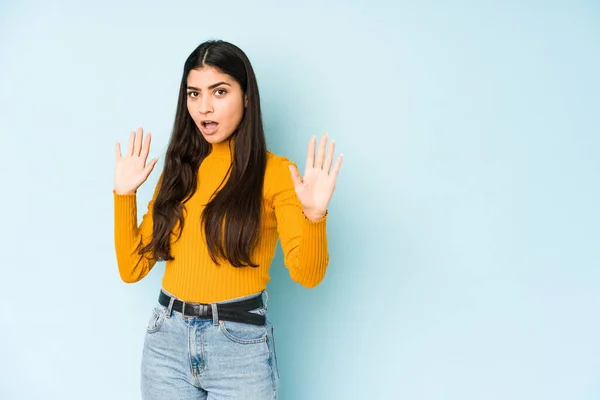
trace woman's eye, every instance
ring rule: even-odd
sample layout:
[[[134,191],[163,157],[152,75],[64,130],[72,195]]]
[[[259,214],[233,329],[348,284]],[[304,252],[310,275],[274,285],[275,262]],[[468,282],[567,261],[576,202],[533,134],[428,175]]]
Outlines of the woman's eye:
[[[188,92],[188,96],[194,98],[198,97],[198,92]]]
[[[228,92],[224,89],[218,89],[214,92],[219,96],[222,96]]]

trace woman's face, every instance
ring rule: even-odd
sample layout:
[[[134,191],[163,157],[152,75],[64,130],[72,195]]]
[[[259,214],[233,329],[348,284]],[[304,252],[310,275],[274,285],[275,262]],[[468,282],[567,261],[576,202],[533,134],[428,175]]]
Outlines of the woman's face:
[[[237,128],[243,118],[246,102],[246,97],[238,83],[230,76],[219,71],[213,67],[206,66],[199,69],[190,70],[187,80],[187,107],[189,113],[205,139],[210,143],[220,143],[229,138]]]

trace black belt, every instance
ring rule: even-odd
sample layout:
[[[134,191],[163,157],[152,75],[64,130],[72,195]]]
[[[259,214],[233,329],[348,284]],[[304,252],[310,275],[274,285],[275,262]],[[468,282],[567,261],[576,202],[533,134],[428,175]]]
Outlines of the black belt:
[[[248,312],[263,307],[262,294],[249,299],[229,303],[217,304],[217,311],[219,320],[226,320],[236,322],[248,323],[255,325],[265,325],[265,316],[258,314]],[[183,302],[175,298],[171,309],[180,313],[185,317],[192,317],[208,319],[213,319],[211,304],[195,303],[189,303]],[[161,290],[158,301],[163,306],[168,307],[171,301],[172,297],[165,293]]]

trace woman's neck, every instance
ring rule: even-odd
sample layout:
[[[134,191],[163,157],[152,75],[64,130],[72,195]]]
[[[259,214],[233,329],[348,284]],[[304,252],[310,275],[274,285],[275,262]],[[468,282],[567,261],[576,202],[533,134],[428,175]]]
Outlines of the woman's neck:
[[[209,157],[228,158],[232,159],[234,146],[234,141],[232,137],[230,137],[222,142],[210,144],[212,148]]]

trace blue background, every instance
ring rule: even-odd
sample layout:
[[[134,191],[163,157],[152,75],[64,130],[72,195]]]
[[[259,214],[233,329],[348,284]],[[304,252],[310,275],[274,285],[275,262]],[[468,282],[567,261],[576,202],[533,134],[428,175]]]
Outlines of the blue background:
[[[145,280],[129,286],[119,280],[113,245],[112,191],[115,140],[125,144],[130,131],[141,125],[153,134],[152,156],[164,157],[173,119],[184,59],[202,40],[219,37],[237,44],[248,54],[258,75],[269,148],[303,166],[309,137],[327,131],[345,157],[328,220],[331,261],[326,280],[315,289],[305,289],[291,281],[278,250],[269,287],[269,308],[275,323],[282,399],[600,399],[600,325],[598,321],[600,264],[600,122],[600,6],[594,1],[464,2],[308,1],[286,5],[274,1],[178,2],[106,1],[12,1],[0,3],[0,184],[2,189],[0,327],[0,399],[139,399],[139,366],[145,326],[159,290],[164,264],[159,264]],[[144,212],[158,176],[156,169],[139,191],[138,206]]]

